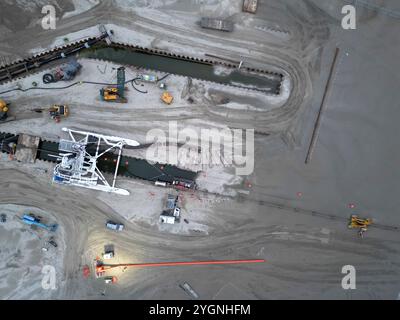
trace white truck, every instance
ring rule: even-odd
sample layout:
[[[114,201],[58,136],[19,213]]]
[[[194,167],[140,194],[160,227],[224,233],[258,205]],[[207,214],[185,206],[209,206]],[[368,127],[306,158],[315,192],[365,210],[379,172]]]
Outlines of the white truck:
[[[116,223],[112,221],[107,221],[106,226],[109,229],[118,231],[122,231],[124,227],[124,225],[122,224]]]

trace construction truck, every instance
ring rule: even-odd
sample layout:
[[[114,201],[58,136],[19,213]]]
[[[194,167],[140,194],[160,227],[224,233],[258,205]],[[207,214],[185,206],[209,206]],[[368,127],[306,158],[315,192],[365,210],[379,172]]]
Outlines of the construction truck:
[[[125,67],[121,67],[117,69],[117,86],[115,87],[106,87],[101,89],[100,92],[100,96],[101,100],[109,102],[127,103],[127,100],[124,95],[125,91]]]
[[[367,231],[369,225],[370,226],[372,223],[372,219],[368,218],[360,218],[360,217],[356,215],[352,215],[349,222],[348,227],[353,229],[354,228],[359,229],[359,235],[362,237],[365,232]]]
[[[46,111],[48,112],[50,117],[58,123],[60,122],[62,117],[67,117],[69,114],[69,109],[67,105],[53,105],[53,106],[47,109],[45,109],[37,108],[32,110],[39,113],[43,113],[41,112]]]
[[[61,66],[56,68],[55,70],[50,73],[48,73],[44,74],[42,79],[45,84],[47,84],[57,82],[61,80],[65,81],[72,80],[76,75],[81,68],[82,66],[73,58],[67,63]]]

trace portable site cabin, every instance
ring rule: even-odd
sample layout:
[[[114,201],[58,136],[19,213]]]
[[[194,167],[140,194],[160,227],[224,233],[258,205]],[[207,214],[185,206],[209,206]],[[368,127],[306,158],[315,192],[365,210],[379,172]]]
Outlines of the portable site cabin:
[[[229,32],[233,32],[233,24],[231,21],[213,18],[203,17],[202,19],[201,17],[200,25],[202,28],[218,30]]]
[[[243,6],[242,10],[243,12],[256,13],[258,2],[258,0],[244,0],[243,2]]]

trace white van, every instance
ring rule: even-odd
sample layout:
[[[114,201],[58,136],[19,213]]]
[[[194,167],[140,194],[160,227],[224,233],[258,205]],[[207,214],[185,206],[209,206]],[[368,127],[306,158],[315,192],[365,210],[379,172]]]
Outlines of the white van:
[[[123,230],[124,226],[123,224],[116,223],[111,221],[107,221],[106,226],[108,228],[112,230],[121,231]]]

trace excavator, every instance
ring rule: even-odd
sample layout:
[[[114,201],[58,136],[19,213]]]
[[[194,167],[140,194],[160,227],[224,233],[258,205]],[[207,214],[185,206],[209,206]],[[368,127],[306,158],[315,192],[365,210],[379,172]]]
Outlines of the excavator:
[[[109,102],[127,103],[127,100],[124,95],[125,87],[125,67],[121,67],[117,69],[117,86],[115,87],[106,87],[101,89],[100,92],[100,96],[101,100]]]
[[[61,117],[67,117],[69,114],[69,110],[68,106],[64,105],[53,105],[53,106],[47,109],[43,109],[39,108],[32,110],[39,113],[41,113],[44,111],[48,111],[51,118],[51,119],[55,120],[56,123],[59,123],[61,121]]]
[[[360,218],[360,217],[356,215],[352,215],[350,218],[350,220],[348,226],[350,228],[354,228],[359,229],[359,234],[362,238],[363,236],[363,234],[367,231],[368,227],[368,226],[372,224],[372,219],[368,218]]]
[[[7,117],[8,117],[8,113],[9,109],[8,105],[4,100],[0,99],[0,121],[6,121]]]

